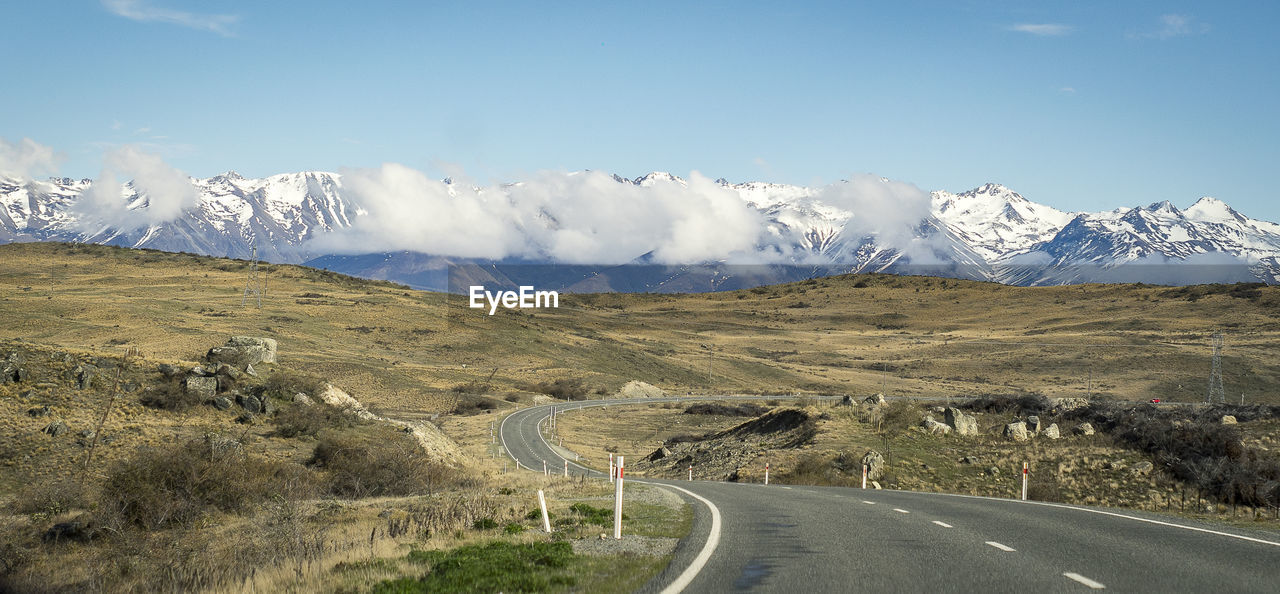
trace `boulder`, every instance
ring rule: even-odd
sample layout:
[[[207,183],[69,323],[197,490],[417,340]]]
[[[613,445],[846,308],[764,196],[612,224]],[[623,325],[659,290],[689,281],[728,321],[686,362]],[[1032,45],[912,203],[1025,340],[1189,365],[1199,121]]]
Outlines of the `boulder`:
[[[310,406],[314,404],[313,400],[306,394],[301,392],[297,392],[292,398],[292,402],[296,404],[302,404],[300,405]]]
[[[1051,406],[1059,413],[1063,413],[1089,406],[1089,400],[1085,398],[1071,397],[1064,397],[1050,399]]]
[[[923,426],[930,434],[937,435],[946,435],[951,433],[952,429],[949,425],[935,421],[932,417],[928,417],[923,422]]]
[[[247,364],[244,371],[245,374],[251,377],[257,377],[258,373],[252,364]]]
[[[211,362],[220,362],[235,365],[249,365],[261,363],[276,363],[277,343],[274,339],[243,336],[233,336],[225,345],[213,348],[206,354],[206,359]]]
[[[263,396],[238,394],[236,397],[236,403],[242,407],[247,412],[252,415],[265,414],[269,414],[273,412],[269,398]]]
[[[867,467],[867,476],[868,480],[875,481],[883,477],[885,466],[885,459],[878,451],[870,450],[862,457],[862,464]]]
[[[78,365],[72,372],[72,378],[78,388],[82,390],[87,389],[91,386],[96,369],[92,366]]]
[[[216,395],[218,384],[217,379],[213,377],[197,376],[190,376],[185,381],[185,388],[188,393],[198,396],[203,400],[211,399]]]
[[[40,417],[47,416],[50,412],[50,407],[47,405],[42,405],[44,406],[34,407],[27,410],[27,414],[32,417]]]
[[[1028,434],[1026,423],[1020,421],[1018,422],[1010,423],[1005,426],[1003,433],[1004,437],[1018,441],[1027,441],[1030,437],[1029,432]]]
[[[1078,435],[1087,436],[1095,434],[1095,430],[1091,424],[1091,423],[1086,422],[1080,424],[1075,427],[1073,431]]]
[[[965,456],[960,459],[960,463],[972,465],[980,463],[980,458],[973,456]]]
[[[1154,467],[1153,463],[1149,461],[1143,461],[1135,464],[1130,468],[1131,472],[1137,475],[1148,475],[1153,471]]]
[[[55,421],[46,425],[41,431],[44,433],[53,437],[58,437],[68,432],[69,428],[63,421]]]
[[[655,462],[663,459],[671,455],[672,452],[667,447],[663,446],[651,453],[646,459],[648,462]]]
[[[216,367],[215,375],[222,377],[227,377],[234,380],[240,379],[244,374],[236,368],[225,363],[221,363]]]
[[[174,365],[162,363],[157,366],[157,371],[166,377],[174,377],[181,374],[181,369]]]
[[[869,396],[863,399],[863,403],[868,405],[875,406],[880,406],[886,404],[885,396],[881,393],[871,396]]]
[[[1039,434],[1042,429],[1041,423],[1039,417],[1035,415],[1027,416],[1026,425],[1026,429],[1033,434]]]
[[[1060,439],[1061,436],[1059,426],[1055,423],[1053,423],[1046,427],[1042,433],[1046,438],[1054,440]]]
[[[945,419],[946,423],[953,428],[958,435],[965,436],[976,435],[979,433],[976,417],[972,415],[967,415],[958,409],[953,407],[947,407],[944,411]]]
[[[1221,425],[1234,425],[1238,422],[1235,416],[1231,415],[1224,415],[1221,419]]]
[[[845,394],[842,398],[839,404],[841,406],[853,406],[853,396]]]
[[[233,402],[228,398],[224,396],[219,396],[207,401],[209,405],[218,410],[228,410],[233,406]]]

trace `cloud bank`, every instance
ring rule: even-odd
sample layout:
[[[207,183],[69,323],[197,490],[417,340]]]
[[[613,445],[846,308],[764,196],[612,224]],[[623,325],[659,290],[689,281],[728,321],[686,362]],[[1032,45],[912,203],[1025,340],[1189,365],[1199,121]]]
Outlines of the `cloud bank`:
[[[657,179],[638,186],[599,172],[542,172],[521,183],[483,186],[434,180],[421,172],[396,163],[376,168],[343,171],[343,194],[360,209],[351,227],[315,237],[306,248],[317,253],[348,254],[407,251],[462,258],[534,260],[573,264],[625,264],[641,258],[653,263],[680,264],[716,261],[743,264],[804,261],[810,254],[796,250],[796,237],[771,231],[769,221],[734,191],[694,172],[686,182]],[[933,253],[915,237],[920,221],[930,215],[930,195],[913,185],[865,175],[822,188],[814,199],[854,213],[841,238],[857,246],[864,238],[874,237],[878,245],[908,252],[921,247],[913,259],[929,260]]]
[[[29,138],[24,138],[16,144],[0,137],[0,175],[23,179],[32,179],[38,176],[51,175],[57,172],[60,159],[52,148],[38,143]]]
[[[103,173],[85,192],[72,209],[82,230],[94,232],[107,228],[127,231],[174,220],[182,216],[185,210],[197,206],[198,192],[187,175],[168,165],[157,155],[146,153],[136,147],[124,146],[105,153]],[[132,180],[132,187],[120,185],[120,178]]]

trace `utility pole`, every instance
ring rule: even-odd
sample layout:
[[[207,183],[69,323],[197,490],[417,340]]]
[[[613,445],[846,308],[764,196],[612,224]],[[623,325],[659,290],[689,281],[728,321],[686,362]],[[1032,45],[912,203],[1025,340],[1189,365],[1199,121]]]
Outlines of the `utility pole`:
[[[1219,403],[1225,403],[1225,398],[1221,365],[1221,353],[1224,341],[1222,332],[1215,332],[1212,338],[1213,350],[1211,369],[1206,399],[1206,403],[1210,404]]]
[[[242,298],[242,306],[246,304],[251,294],[256,297],[256,306],[260,309],[262,306],[262,297],[264,290],[262,279],[259,275],[259,267],[256,246],[256,242],[251,249],[251,261],[249,274]]]

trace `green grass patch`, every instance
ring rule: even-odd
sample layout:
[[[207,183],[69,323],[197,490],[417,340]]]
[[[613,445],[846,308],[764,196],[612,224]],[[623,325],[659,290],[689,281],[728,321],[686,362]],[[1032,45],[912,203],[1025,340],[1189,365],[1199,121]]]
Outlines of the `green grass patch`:
[[[575,557],[570,544],[565,542],[515,544],[497,541],[484,544],[470,545],[447,551],[412,551],[407,558],[412,562],[428,566],[429,572],[421,578],[402,578],[384,581],[372,589],[377,594],[443,592],[536,592],[576,585],[577,580],[567,568]]]

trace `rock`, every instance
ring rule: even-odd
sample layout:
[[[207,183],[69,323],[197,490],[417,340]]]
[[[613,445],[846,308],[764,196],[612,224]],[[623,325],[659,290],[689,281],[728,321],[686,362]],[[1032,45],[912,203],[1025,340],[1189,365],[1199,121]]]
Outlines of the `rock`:
[[[1238,422],[1235,416],[1231,415],[1224,415],[1221,419],[1221,425],[1234,425]]]
[[[1080,424],[1076,426],[1073,430],[1077,435],[1087,436],[1095,434],[1095,431],[1091,423],[1086,422]]]
[[[1085,398],[1067,397],[1062,398],[1056,398],[1050,399],[1051,406],[1059,413],[1067,412],[1089,406],[1089,400]]]
[[[325,387],[318,396],[321,401],[329,405],[349,412],[363,419],[373,419],[374,415],[367,410],[359,401],[342,390],[330,384],[326,384]]]
[[[875,406],[880,406],[886,404],[885,396],[881,393],[875,395],[866,397],[863,401],[863,403],[868,405]]]
[[[68,432],[69,428],[63,421],[55,421],[46,425],[41,431],[44,433],[53,437],[58,437]]]
[[[960,463],[965,464],[974,465],[980,463],[980,458],[973,456],[966,456],[960,459]]]
[[[871,487],[875,490],[881,490],[882,488],[880,484],[876,481],[870,481]]]
[[[1027,431],[1026,423],[1020,421],[1018,422],[1010,423],[1005,426],[1003,433],[1004,437],[1018,441],[1027,441],[1030,437]]]
[[[249,376],[253,377],[257,377],[258,373],[252,364],[247,364],[244,373]]]
[[[671,455],[671,450],[663,446],[651,453],[646,459],[648,462],[655,462]]]
[[[1035,415],[1032,415],[1027,417],[1026,425],[1026,429],[1033,434],[1038,434],[1042,429],[1039,417]]]
[[[43,405],[45,406],[34,407],[27,410],[27,414],[32,417],[37,417],[35,418],[46,416],[50,414],[50,407],[47,405]]]
[[[978,435],[978,427],[976,417],[972,415],[967,415],[958,409],[953,407],[947,407],[944,411],[944,418],[947,424],[953,428],[958,435],[965,436]]]
[[[82,390],[87,389],[91,386],[96,369],[90,366],[78,365],[72,372],[72,378],[78,388]]]
[[[218,365],[214,375],[230,378],[234,380],[238,379],[243,376],[243,373],[233,366],[222,363]]]
[[[296,404],[302,404],[300,405],[310,406],[314,404],[313,400],[308,396],[304,393],[300,392],[295,394],[292,398],[292,402]]]
[[[949,425],[939,422],[930,417],[925,419],[922,426],[931,434],[936,435],[946,435],[951,433],[952,429]]]
[[[842,398],[839,404],[841,406],[853,406],[853,396],[845,394]]]
[[[174,365],[161,363],[157,367],[157,371],[166,377],[171,378],[181,374],[181,369]]]
[[[1043,432],[1043,434],[1046,438],[1054,440],[1060,439],[1060,429],[1056,423],[1051,423]]]
[[[261,363],[276,363],[277,343],[274,339],[243,336],[233,336],[226,345],[210,349],[206,355],[206,359],[211,362],[220,362],[235,365],[249,365]]]
[[[1153,471],[1154,467],[1153,463],[1149,461],[1143,461],[1135,464],[1130,468],[1131,472],[1137,475],[1148,475]]]
[[[235,420],[236,423],[250,425],[254,423],[254,416],[247,412],[238,416]]]
[[[267,414],[269,406],[268,399],[258,396],[240,394],[236,396],[236,403],[241,406],[244,410],[250,414]]]
[[[228,398],[224,396],[219,396],[207,401],[208,404],[218,410],[228,410],[233,406],[233,402]]]
[[[195,395],[205,400],[212,398],[216,395],[218,384],[217,379],[213,377],[199,376],[190,376],[185,381],[185,388],[188,393]]]
[[[986,469],[986,474],[990,476],[997,476],[1000,472],[1000,468],[993,466]]]
[[[883,477],[885,464],[885,459],[878,451],[870,450],[862,457],[862,464],[867,467],[867,479],[873,481],[878,480]]]
[[[16,366],[6,363],[0,367],[0,385],[5,385],[16,381]]]

